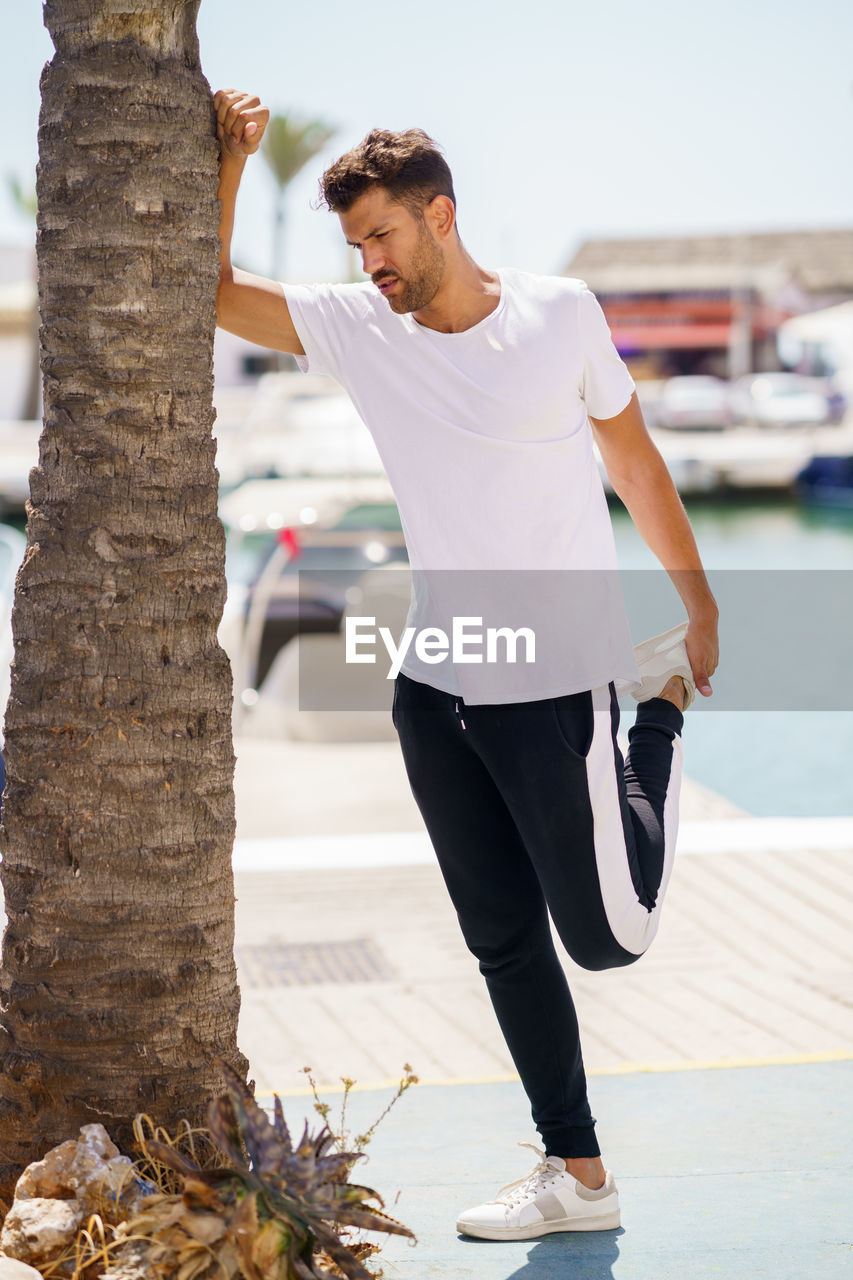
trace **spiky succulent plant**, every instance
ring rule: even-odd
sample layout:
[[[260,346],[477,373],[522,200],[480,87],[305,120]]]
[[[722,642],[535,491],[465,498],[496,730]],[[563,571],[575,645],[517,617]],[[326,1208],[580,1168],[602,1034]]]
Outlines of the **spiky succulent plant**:
[[[193,1214],[216,1215],[226,1222],[221,1244],[228,1244],[246,1280],[331,1280],[336,1273],[352,1280],[373,1280],[356,1255],[365,1248],[344,1244],[339,1233],[342,1228],[360,1228],[413,1237],[413,1232],[383,1212],[381,1197],[371,1189],[348,1181],[359,1153],[331,1151],[335,1139],[327,1127],[310,1134],[307,1121],[300,1141],[294,1144],[277,1094],[274,1098],[274,1117],[271,1122],[238,1075],[226,1063],[218,1062],[226,1083],[227,1094],[211,1102],[207,1120],[212,1137],[231,1163],[226,1167],[202,1169],[171,1146],[152,1139],[144,1143],[148,1154],[181,1176],[183,1209]]]

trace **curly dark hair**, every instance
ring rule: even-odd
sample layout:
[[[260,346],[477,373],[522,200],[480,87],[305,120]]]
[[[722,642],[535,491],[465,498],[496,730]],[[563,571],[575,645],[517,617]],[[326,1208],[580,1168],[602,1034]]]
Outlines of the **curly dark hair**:
[[[418,217],[422,216],[423,210],[437,195],[446,195],[456,205],[451,172],[437,144],[423,130],[414,128],[399,132],[374,129],[355,147],[336,160],[321,176],[319,205],[337,213],[346,213],[365,191],[374,186],[380,186]]]

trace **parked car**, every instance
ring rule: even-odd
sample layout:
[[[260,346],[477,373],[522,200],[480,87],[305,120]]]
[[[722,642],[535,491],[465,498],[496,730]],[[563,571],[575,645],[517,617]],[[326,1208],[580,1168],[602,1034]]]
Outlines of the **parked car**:
[[[657,426],[670,429],[722,429],[732,424],[733,418],[730,401],[728,384],[721,379],[706,375],[684,375],[670,378],[665,383],[657,405]]]
[[[368,571],[391,565],[408,566],[408,557],[398,511],[385,476],[301,477],[288,479],[248,481],[221,500],[220,514],[226,529],[226,565],[229,592],[218,636],[233,664],[237,704],[251,705],[281,650],[297,636],[309,634],[337,634],[353,589]]]
[[[777,427],[823,425],[837,418],[837,409],[831,403],[825,379],[788,372],[769,372],[747,375],[736,380],[732,388],[732,404],[739,420],[760,427]]]

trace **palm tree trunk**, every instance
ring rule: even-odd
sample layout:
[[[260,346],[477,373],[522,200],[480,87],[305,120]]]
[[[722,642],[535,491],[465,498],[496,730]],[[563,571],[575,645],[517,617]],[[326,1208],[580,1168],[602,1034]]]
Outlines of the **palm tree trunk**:
[[[168,1126],[184,1116],[197,1123],[220,1082],[212,1060],[217,1052],[245,1073],[235,1039],[239,1000],[233,956],[234,894],[230,858],[234,827],[230,668],[216,636],[225,596],[223,531],[218,518],[212,400],[212,359],[218,262],[217,150],[209,88],[200,71],[195,23],[199,0],[47,0],[44,17],[57,51],[43,73],[38,186],[38,244],[45,413],[38,468],[32,472],[27,553],[17,581],[13,620],[15,659],[6,723],[7,799],[3,809],[2,878],[9,921],[3,938],[0,1046],[0,1195],[22,1165],[98,1119],[119,1143],[128,1141],[130,1119],[141,1109]]]

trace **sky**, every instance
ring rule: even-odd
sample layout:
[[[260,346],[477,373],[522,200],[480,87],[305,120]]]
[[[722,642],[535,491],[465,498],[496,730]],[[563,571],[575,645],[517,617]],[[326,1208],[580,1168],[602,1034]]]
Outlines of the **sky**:
[[[352,265],[335,215],[312,209],[320,171],[373,127],[423,127],[443,145],[454,174],[461,238],[485,268],[509,264],[535,272],[560,272],[583,239],[596,236],[853,226],[853,4],[841,0],[715,0],[713,5],[683,0],[588,0],[582,5],[554,0],[434,0],[430,2],[315,0],[299,5],[276,0],[202,0],[198,24],[203,69],[212,87],[244,88],[257,94],[273,110],[326,119],[339,130],[325,151],[292,184],[287,207],[286,277],[295,281],[346,279]],[[37,0],[25,0],[6,16],[0,63],[8,111],[0,170],[32,185],[37,154],[38,79],[53,50]],[[238,208],[234,257],[244,268],[271,274],[273,182],[260,156],[248,165]],[[4,182],[0,191],[0,243],[24,243],[33,235],[28,221],[15,211]]]

